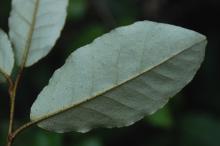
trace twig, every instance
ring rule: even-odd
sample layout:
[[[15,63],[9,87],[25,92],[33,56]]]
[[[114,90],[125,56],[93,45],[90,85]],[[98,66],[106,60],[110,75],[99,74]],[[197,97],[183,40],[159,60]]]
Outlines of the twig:
[[[13,132],[11,136],[13,139],[17,136],[23,131],[28,128],[33,126],[39,122],[40,121],[33,121],[35,122],[30,122],[25,124]]]
[[[23,64],[22,62],[22,64],[17,75],[15,82],[13,83],[12,79],[9,76],[8,79],[7,79],[9,83],[9,90],[8,90],[10,97],[10,112],[9,125],[8,134],[7,145],[5,146],[11,146],[15,137],[13,137],[13,127],[14,119],[15,103],[15,99],[17,91],[18,85],[21,79],[22,74],[25,66],[26,58]]]

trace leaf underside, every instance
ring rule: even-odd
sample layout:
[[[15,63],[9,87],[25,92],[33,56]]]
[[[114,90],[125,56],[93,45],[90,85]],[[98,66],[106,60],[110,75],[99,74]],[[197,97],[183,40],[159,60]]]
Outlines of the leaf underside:
[[[10,38],[14,46],[15,50],[15,55],[18,65],[21,65],[25,63],[25,66],[30,66],[32,65],[48,54],[55,44],[56,41],[60,35],[62,29],[64,25],[66,17],[66,9],[68,4],[68,0],[12,0],[12,9],[11,14],[9,20],[9,26],[10,30],[9,32]]]
[[[60,133],[72,131],[87,132],[93,128],[104,127],[110,128],[128,126],[143,118],[144,116],[152,114],[165,105],[171,97],[178,93],[181,89],[191,81],[199,68],[204,58],[205,53],[206,37],[196,32],[175,26],[147,21],[143,21],[124,27],[120,27],[97,39],[92,43],[79,49],[70,55],[63,67],[62,67],[55,72],[49,83],[38,96],[31,109],[31,121],[41,121],[38,125],[42,128]]]
[[[14,64],[14,56],[10,41],[9,40],[7,34],[0,29],[0,82],[5,81],[5,76],[9,76],[11,74]]]

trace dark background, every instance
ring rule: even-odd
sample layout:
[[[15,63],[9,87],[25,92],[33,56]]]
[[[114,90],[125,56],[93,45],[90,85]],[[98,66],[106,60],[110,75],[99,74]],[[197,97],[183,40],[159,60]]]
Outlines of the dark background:
[[[164,108],[152,116],[147,117],[134,125],[129,127],[118,129],[98,129],[86,134],[73,133],[61,134],[56,134],[42,130],[39,128],[34,127],[26,131],[17,138],[14,146],[112,146],[220,146],[220,107],[219,70],[220,28],[219,30],[220,22],[220,0],[70,0],[69,12],[67,22],[62,34],[61,38],[51,53],[37,64],[25,70],[24,76],[18,92],[16,108],[16,125],[19,125],[29,120],[29,110],[33,102],[41,90],[48,82],[55,69],[59,68],[64,62],[66,57],[74,50],[90,42],[95,38],[118,26],[130,24],[139,20],[150,20],[173,24],[192,29],[201,33],[207,35],[209,42],[205,62],[195,78],[180,94],[170,100],[169,104]],[[8,119],[8,105],[9,105],[6,85],[0,85],[0,146],[4,145]],[[0,0],[0,27],[8,32],[8,18],[10,10],[10,0]]]

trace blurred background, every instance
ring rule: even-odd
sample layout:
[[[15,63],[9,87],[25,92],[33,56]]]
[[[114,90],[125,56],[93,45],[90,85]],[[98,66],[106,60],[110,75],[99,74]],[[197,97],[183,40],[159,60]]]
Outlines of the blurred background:
[[[118,26],[130,24],[139,20],[150,20],[172,24],[192,29],[208,36],[209,42],[205,62],[195,78],[180,94],[170,100],[169,104],[155,114],[144,119],[129,127],[117,129],[97,129],[85,134],[74,133],[60,134],[56,134],[42,130],[39,128],[34,127],[26,131],[19,136],[15,142],[14,146],[220,146],[220,95],[219,82],[220,72],[219,68],[220,48],[220,21],[218,21],[220,17],[220,0],[70,0],[67,22],[61,36],[55,47],[51,53],[37,64],[25,70],[22,83],[20,84],[17,98],[16,111],[16,124],[17,126],[29,120],[30,107],[40,91],[48,82],[55,69],[63,65],[65,60],[70,53],[81,46],[91,42],[95,38],[105,33]],[[7,86],[0,84],[0,146],[3,146],[5,142],[5,136],[7,129],[9,103],[7,93]],[[10,10],[10,0],[0,0],[0,27],[8,32],[8,18]]]

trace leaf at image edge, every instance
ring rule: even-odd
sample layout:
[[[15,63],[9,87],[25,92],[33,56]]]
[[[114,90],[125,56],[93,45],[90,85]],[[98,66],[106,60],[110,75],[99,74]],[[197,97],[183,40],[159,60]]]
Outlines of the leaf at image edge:
[[[6,33],[0,29],[0,82],[2,81],[6,81],[4,80],[4,76],[10,76],[14,65],[14,56],[10,41],[9,41],[8,37]]]
[[[9,21],[9,35],[14,47],[16,63],[20,66],[24,63],[26,57],[27,57],[26,61],[25,66],[28,67],[34,64],[47,55],[54,46],[61,33],[66,19],[67,11],[68,0],[59,0],[55,1],[45,0],[12,0],[12,10],[10,14]]]

